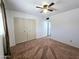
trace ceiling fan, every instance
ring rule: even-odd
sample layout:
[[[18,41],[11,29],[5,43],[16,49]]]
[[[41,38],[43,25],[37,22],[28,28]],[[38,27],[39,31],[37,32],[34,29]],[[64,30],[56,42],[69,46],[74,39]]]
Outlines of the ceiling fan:
[[[51,12],[55,10],[56,10],[56,9],[52,7],[55,3],[51,2],[53,3],[48,4],[44,4],[41,6],[36,6],[36,8],[39,8],[43,10],[39,13],[44,13],[42,12],[47,13],[49,10]]]

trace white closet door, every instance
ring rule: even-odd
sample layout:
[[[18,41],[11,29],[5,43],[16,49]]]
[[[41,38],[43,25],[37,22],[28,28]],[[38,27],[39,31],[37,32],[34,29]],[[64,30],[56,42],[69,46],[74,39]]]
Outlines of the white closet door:
[[[28,29],[28,40],[31,40],[36,38],[36,22],[33,20],[29,20],[28,23],[30,24],[27,25]]]
[[[25,25],[25,21],[23,19],[15,18],[14,20],[14,24],[15,36],[15,40],[16,44],[19,43],[29,40],[28,39],[27,35],[28,37],[27,32],[27,27]]]
[[[26,41],[31,40],[36,38],[36,25],[34,20],[31,20],[27,19],[29,20],[20,18],[15,18],[14,20],[14,24],[15,34],[15,38],[16,44],[19,43]]]

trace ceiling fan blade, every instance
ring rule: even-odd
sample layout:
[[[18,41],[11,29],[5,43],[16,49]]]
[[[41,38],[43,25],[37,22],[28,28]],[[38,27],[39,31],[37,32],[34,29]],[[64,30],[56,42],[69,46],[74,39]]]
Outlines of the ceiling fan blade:
[[[51,2],[53,3],[49,4],[48,8],[49,7],[50,7],[56,3]]]
[[[52,12],[54,10],[49,9],[47,10]]]
[[[56,9],[52,7],[51,9],[56,11],[58,9]]]
[[[42,10],[42,7],[36,6],[36,8],[41,8]]]
[[[42,11],[39,12],[42,13],[43,13],[43,9]]]

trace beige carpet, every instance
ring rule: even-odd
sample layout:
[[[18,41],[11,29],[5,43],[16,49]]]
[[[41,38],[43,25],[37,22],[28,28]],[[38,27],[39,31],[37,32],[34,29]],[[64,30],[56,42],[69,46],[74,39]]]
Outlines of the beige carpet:
[[[79,59],[79,49],[77,48],[72,47],[61,43],[49,38],[41,38],[39,39],[38,39],[26,42],[18,44],[15,46],[11,48],[11,55],[12,53],[11,59]]]

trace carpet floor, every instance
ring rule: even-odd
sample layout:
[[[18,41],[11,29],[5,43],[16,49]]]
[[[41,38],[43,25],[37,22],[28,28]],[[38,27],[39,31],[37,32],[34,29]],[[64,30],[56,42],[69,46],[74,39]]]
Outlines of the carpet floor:
[[[79,59],[79,49],[65,44],[58,42],[52,39],[46,37],[46,38],[35,39],[30,41],[24,42],[16,45],[12,47],[11,48],[11,59]]]

